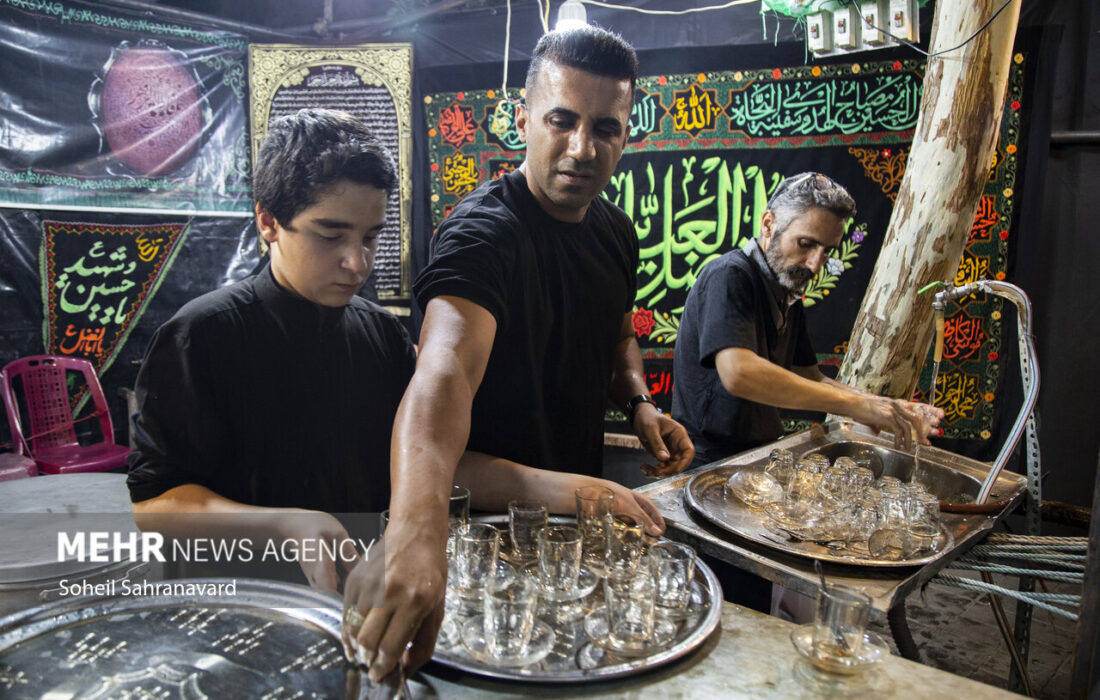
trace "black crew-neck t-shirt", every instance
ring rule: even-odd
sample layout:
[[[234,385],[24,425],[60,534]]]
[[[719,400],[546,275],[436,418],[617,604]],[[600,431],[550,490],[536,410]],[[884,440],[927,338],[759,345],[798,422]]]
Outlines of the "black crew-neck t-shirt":
[[[342,308],[324,308],[294,296],[279,287],[268,266],[257,275],[191,300],[154,334],[137,379],[136,392],[140,410],[128,480],[132,501],[147,500],[181,484],[196,483],[230,499],[253,505],[302,508],[339,513],[375,513],[388,507],[390,438],[396,410],[416,364],[413,345],[400,321],[377,305],[356,296]]]
[[[417,278],[413,292],[423,309],[433,297],[452,296],[468,299],[491,312],[498,326],[485,375],[474,400],[469,448],[530,466],[598,476],[602,463],[603,422],[614,359],[624,315],[634,307],[639,246],[631,223],[624,213],[602,197],[594,199],[581,223],[560,222],[544,212],[531,194],[522,171],[518,170],[484,184],[464,198],[441,224],[433,239],[430,262]]]

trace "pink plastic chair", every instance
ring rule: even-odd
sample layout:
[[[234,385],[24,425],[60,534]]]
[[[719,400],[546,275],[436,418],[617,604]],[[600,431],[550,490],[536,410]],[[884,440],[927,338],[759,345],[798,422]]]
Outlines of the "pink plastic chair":
[[[3,399],[17,450],[34,459],[40,473],[48,474],[105,471],[124,466],[130,448],[114,443],[113,425],[103,391],[92,364],[84,359],[61,356],[38,355],[22,358],[7,364],[0,373]],[[80,372],[91,396],[95,411],[87,417],[98,417],[104,440],[82,446],[77,439],[66,374],[70,370]],[[25,423],[21,420],[22,406],[28,418]]]

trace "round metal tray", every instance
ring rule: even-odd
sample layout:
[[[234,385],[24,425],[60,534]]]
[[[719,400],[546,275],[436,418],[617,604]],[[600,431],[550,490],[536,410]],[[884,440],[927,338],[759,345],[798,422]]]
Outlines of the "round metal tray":
[[[681,658],[701,645],[720,623],[722,596],[720,585],[711,569],[697,559],[691,601],[686,616],[677,622],[677,629],[669,644],[645,656],[634,658],[621,657],[605,651],[589,639],[584,629],[584,617],[603,602],[603,593],[601,585],[579,602],[584,612],[578,619],[568,622],[556,622],[552,615],[540,615],[540,619],[551,625],[555,633],[554,647],[544,659],[525,667],[502,667],[481,662],[469,653],[459,638],[450,645],[438,643],[432,660],[445,666],[478,675],[509,680],[556,683],[588,682],[637,674]],[[507,516],[489,516],[477,520],[496,524],[507,541]],[[478,612],[475,605],[457,618],[464,621]],[[566,518],[551,518],[552,524],[573,522]]]
[[[727,465],[704,470],[694,475],[684,488],[684,497],[690,508],[711,523],[729,532],[768,547],[799,556],[855,566],[898,567],[919,566],[938,559],[955,545],[951,532],[942,527],[937,550],[921,556],[897,560],[879,559],[853,551],[835,549],[815,542],[788,539],[768,528],[769,518],[762,510],[751,508],[727,490],[726,483],[735,472],[746,468],[742,465]]]
[[[120,595],[70,598],[0,618],[0,695],[6,698],[231,697],[314,698],[344,697],[350,668],[345,662],[340,640],[341,602],[337,597],[294,584],[236,578],[235,592],[211,592],[198,595]],[[171,584],[226,584],[232,579],[180,579]]]

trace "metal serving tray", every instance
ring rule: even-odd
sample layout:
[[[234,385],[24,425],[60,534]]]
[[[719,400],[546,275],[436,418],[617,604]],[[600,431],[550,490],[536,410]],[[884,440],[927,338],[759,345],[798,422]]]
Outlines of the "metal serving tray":
[[[813,453],[823,454],[832,459],[844,455],[853,455],[859,450],[870,450],[873,455],[873,469],[878,477],[886,474],[908,481],[915,478],[943,501],[957,501],[976,495],[989,465],[932,447],[922,446],[916,461],[913,454],[894,449],[891,443],[860,426],[840,421],[792,435],[763,447],[731,458],[720,464],[704,468],[691,478],[684,489],[684,501],[696,514],[722,529],[756,543],[794,555],[849,565],[883,567],[909,567],[923,565],[939,559],[954,549],[962,538],[970,539],[974,532],[973,519],[946,512],[941,515],[942,532],[939,550],[920,557],[889,561],[849,551],[842,552],[815,542],[785,539],[768,528],[769,518],[763,511],[751,508],[726,490],[726,482],[733,473],[743,469],[764,470],[772,449],[783,448],[791,450],[796,460]],[[1026,482],[1019,475],[1003,472],[996,482],[992,498],[1006,500],[1006,509],[1023,491]]]
[[[346,664],[340,642],[341,604],[337,597],[297,585],[249,579],[236,579],[236,591],[195,595],[125,595],[74,597],[0,618],[0,696],[7,698],[236,698],[342,698],[358,671]],[[171,584],[225,584],[233,579],[180,579]]]
[[[542,660],[525,667],[503,667],[484,663],[469,653],[460,638],[448,645],[438,640],[433,661],[445,666],[478,675],[509,680],[557,683],[578,683],[602,680],[638,674],[681,658],[701,645],[717,627],[721,619],[722,592],[714,572],[697,559],[690,606],[684,619],[677,622],[677,628],[669,643],[645,656],[632,658],[619,656],[607,651],[590,641],[584,629],[584,618],[603,601],[602,585],[597,585],[593,592],[579,601],[584,613],[572,622],[555,622],[552,615],[540,615],[539,619],[550,625],[556,634],[554,644],[549,654]],[[507,516],[491,516],[477,520],[492,523],[503,529],[506,538]],[[465,609],[458,619],[465,621],[477,612],[476,605]],[[551,518],[552,524],[573,522],[565,518]]]

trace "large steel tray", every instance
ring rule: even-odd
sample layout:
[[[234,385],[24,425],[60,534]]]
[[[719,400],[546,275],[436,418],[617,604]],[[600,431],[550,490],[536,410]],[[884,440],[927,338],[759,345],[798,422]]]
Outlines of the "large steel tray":
[[[223,588],[231,579],[190,579],[171,582],[203,593],[150,595],[118,594],[68,598],[0,619],[0,695],[6,698],[143,698],[344,697],[350,678],[356,679],[358,671],[346,664],[340,642],[341,604],[337,597],[292,584],[238,578],[232,591]]]
[[[585,613],[573,622],[555,622],[551,616],[540,616],[541,620],[551,624],[556,634],[553,649],[543,660],[526,667],[503,667],[486,664],[469,654],[460,640],[450,646],[438,644],[432,660],[445,666],[478,675],[509,680],[550,683],[582,683],[633,675],[669,663],[686,655],[701,645],[717,627],[721,619],[722,592],[716,577],[709,567],[698,560],[692,588],[692,600],[686,618],[679,622],[677,631],[668,645],[640,658],[621,657],[597,648],[584,631],[584,617],[603,601],[602,585],[597,585],[595,590],[580,602]],[[507,529],[507,516],[492,516],[477,519],[490,522]],[[552,518],[550,522],[570,522],[564,518]]]
[[[783,448],[791,450],[796,460],[813,453],[824,454],[831,459],[865,450],[872,452],[875,476],[890,475],[905,481],[917,479],[942,501],[957,502],[976,495],[988,465],[932,447],[921,447],[917,455],[896,449],[884,438],[874,435],[862,427],[845,422],[835,422],[793,435],[761,448],[731,458],[723,463],[706,467],[692,476],[684,490],[684,501],[697,515],[728,532],[751,541],[789,554],[847,565],[882,567],[908,567],[924,565],[944,557],[955,548],[960,539],[973,535],[973,519],[949,513],[942,514],[942,531],[938,550],[924,555],[893,561],[884,560],[850,551],[842,551],[818,543],[784,538],[767,527],[768,517],[763,511],[751,508],[727,491],[726,482],[733,473],[741,469],[764,470],[772,449]],[[1023,491],[1025,481],[1018,476],[1005,471],[995,484],[992,499],[1009,503]]]
[[[753,541],[791,554],[840,563],[862,566],[894,566],[899,567],[919,565],[934,561],[955,545],[950,531],[942,527],[936,550],[897,560],[877,559],[853,547],[838,547],[813,541],[790,538],[768,526],[769,518],[762,510],[750,507],[728,491],[726,484],[731,476],[745,466],[720,466],[703,471],[693,476],[685,490],[685,497],[690,507],[707,520],[724,529]]]

